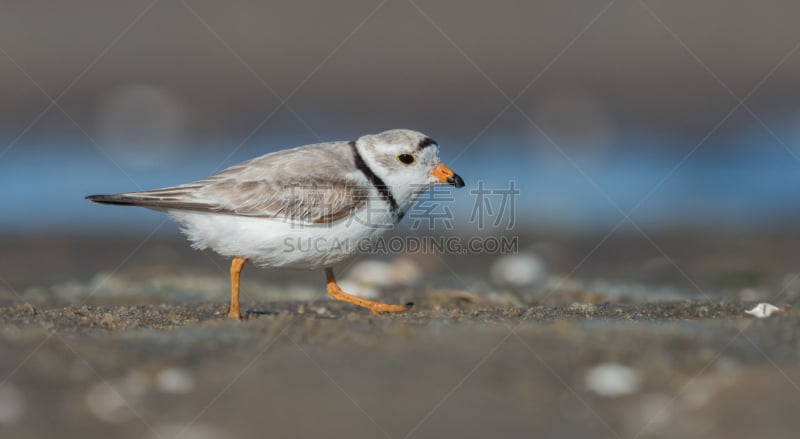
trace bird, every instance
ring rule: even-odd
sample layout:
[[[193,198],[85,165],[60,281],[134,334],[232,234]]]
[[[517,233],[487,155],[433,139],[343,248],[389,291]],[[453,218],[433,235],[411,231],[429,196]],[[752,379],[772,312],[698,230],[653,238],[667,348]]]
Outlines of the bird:
[[[440,161],[438,142],[419,132],[406,129],[393,129],[375,134],[364,135],[353,141],[325,142],[276,151],[236,164],[202,180],[159,189],[112,194],[89,195],[85,198],[94,203],[143,207],[164,212],[177,222],[195,250],[211,249],[222,256],[230,258],[230,302],[227,317],[234,320],[242,320],[239,298],[241,272],[246,262],[262,268],[280,268],[324,271],[328,296],[364,308],[375,314],[405,312],[415,304],[390,304],[365,299],[343,291],[336,282],[333,267],[358,254],[368,244],[399,223],[418,197],[436,184],[448,184],[457,188],[465,187],[464,180]]]

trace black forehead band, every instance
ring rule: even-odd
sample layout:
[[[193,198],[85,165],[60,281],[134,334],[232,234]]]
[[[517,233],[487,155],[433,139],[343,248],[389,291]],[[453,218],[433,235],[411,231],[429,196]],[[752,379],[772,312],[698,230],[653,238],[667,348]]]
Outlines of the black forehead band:
[[[419,146],[418,144],[418,149],[421,150],[429,146],[434,145],[438,145],[438,142],[428,137],[426,137],[420,141]]]

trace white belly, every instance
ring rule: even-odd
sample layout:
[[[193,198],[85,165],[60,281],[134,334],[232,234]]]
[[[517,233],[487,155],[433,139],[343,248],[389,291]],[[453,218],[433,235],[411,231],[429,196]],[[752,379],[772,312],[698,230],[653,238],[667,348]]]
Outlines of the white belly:
[[[263,218],[187,211],[172,210],[167,213],[182,226],[182,230],[197,249],[210,248],[221,255],[231,257],[238,256],[246,258],[256,265],[266,267],[276,267],[313,270],[330,267],[354,256],[363,242],[375,239],[386,231],[389,227],[364,224],[351,217],[343,219],[330,224],[300,224],[278,219]],[[390,224],[391,220],[387,219],[377,222]]]

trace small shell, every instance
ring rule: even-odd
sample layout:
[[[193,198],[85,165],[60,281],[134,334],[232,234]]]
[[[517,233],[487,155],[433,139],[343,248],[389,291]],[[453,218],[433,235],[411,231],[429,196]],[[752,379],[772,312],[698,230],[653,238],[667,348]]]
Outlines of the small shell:
[[[760,303],[753,308],[744,312],[758,318],[765,318],[770,316],[777,312],[783,311],[783,309],[768,303]]]
[[[194,387],[194,381],[190,375],[182,369],[170,367],[159,371],[155,378],[155,380],[158,390],[165,393],[180,394],[185,394],[191,392]]]
[[[599,396],[606,397],[616,397],[628,395],[637,392],[641,384],[642,378],[638,370],[632,368],[621,364],[613,363],[604,363],[594,367],[587,372],[584,378],[585,384],[588,389]]]
[[[378,260],[364,260],[354,265],[344,280],[357,284],[375,287],[408,286],[413,285],[419,281],[422,276],[422,272],[418,264],[412,259],[405,257],[399,257],[389,262]]]
[[[543,261],[537,256],[531,253],[522,253],[518,254],[506,255],[497,259],[492,265],[490,271],[491,278],[496,285],[518,288],[530,286],[543,280],[547,274],[547,270]]]

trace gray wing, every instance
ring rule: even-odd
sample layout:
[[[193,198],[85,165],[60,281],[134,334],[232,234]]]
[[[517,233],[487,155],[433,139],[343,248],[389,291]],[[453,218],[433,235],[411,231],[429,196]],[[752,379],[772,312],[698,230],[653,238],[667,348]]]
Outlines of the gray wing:
[[[358,181],[350,146],[345,142],[335,142],[300,147],[268,154],[233,166],[203,180],[178,186],[146,191],[109,195],[97,195],[86,197],[91,201],[108,204],[134,205],[166,210],[187,210],[247,216],[293,220],[311,223],[329,223],[345,217],[366,205],[369,192],[362,182]]]

